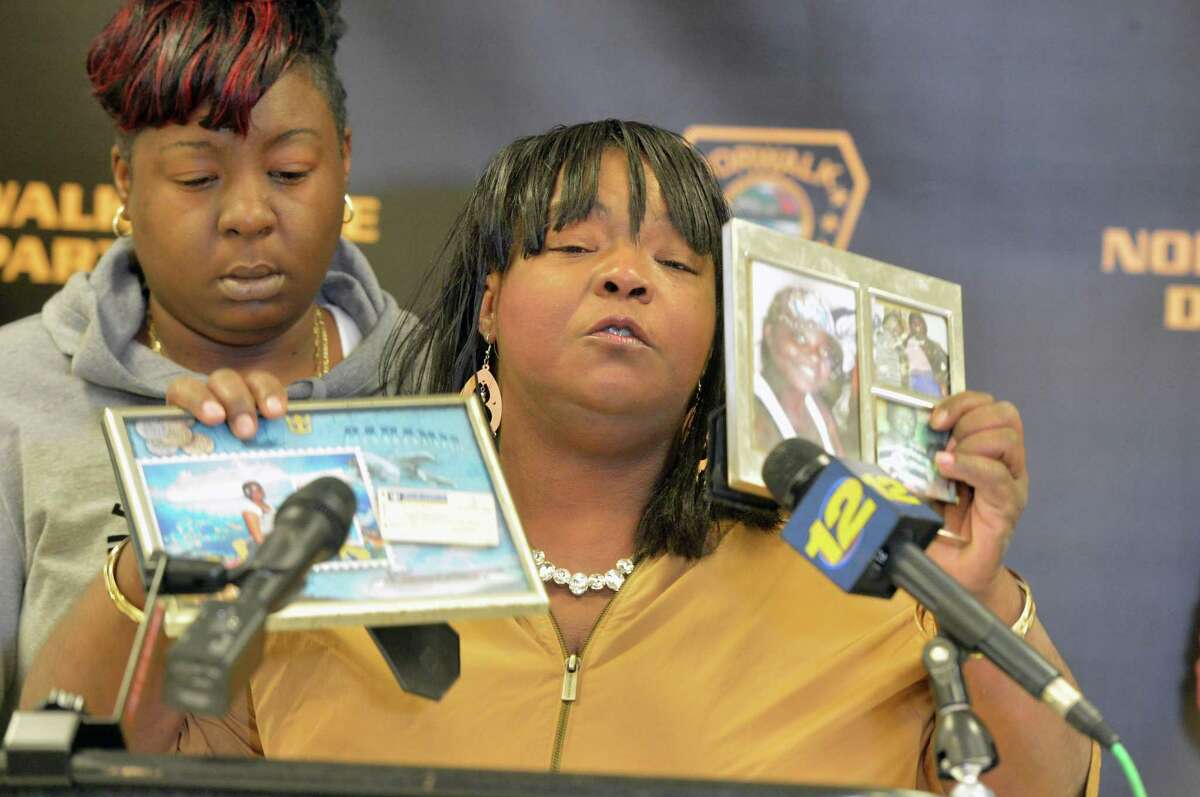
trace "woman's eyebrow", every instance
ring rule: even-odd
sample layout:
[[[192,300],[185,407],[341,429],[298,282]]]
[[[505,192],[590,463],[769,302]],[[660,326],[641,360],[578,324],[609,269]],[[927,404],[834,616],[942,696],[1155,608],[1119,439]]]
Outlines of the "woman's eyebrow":
[[[194,140],[188,140],[171,142],[160,147],[159,152],[163,153],[174,148],[181,148],[197,150],[211,150],[215,147],[212,142],[204,139],[196,139]]]
[[[306,135],[316,138],[320,138],[318,131],[312,128],[302,127],[287,130],[274,137],[268,144],[269,148],[291,140],[299,136]]]
[[[175,141],[163,145],[159,148],[160,153],[176,148],[210,151],[216,149],[217,145],[209,139],[191,139],[187,140]],[[310,136],[314,138],[319,138],[319,132],[313,128],[303,127],[287,129],[274,137],[267,143],[267,148],[274,147],[300,136]]]
[[[590,217],[594,215],[606,218],[611,217],[611,210],[602,202],[597,199],[593,201],[587,215]],[[556,224],[562,216],[565,203],[561,200],[551,204],[549,210],[550,219]]]

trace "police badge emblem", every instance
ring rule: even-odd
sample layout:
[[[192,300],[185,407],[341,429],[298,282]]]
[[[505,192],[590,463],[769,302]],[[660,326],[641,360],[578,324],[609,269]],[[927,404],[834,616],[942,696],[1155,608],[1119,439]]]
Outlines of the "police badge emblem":
[[[697,125],[685,129],[684,136],[706,157],[723,188],[733,215],[782,232],[843,249],[847,249],[869,188],[869,178],[849,132],[840,130],[740,127]]]

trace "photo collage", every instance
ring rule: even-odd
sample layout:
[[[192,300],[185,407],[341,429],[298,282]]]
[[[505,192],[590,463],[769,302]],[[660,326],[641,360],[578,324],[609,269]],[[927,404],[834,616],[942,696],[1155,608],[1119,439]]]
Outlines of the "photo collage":
[[[961,291],[957,285],[737,220],[726,228],[726,314],[736,320],[727,336],[728,423],[734,443],[730,443],[730,487],[763,493],[758,473],[767,455],[780,441],[798,436],[812,441],[834,456],[873,462],[920,496],[943,503],[956,501],[955,485],[938,474],[932,458],[949,442],[946,434],[932,431],[928,422],[934,405],[953,392],[962,390]]]

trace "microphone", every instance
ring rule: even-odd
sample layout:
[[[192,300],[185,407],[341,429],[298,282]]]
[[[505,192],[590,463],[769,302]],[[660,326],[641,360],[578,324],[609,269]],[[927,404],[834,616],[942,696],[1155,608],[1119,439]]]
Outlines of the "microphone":
[[[216,716],[227,712],[234,687],[245,683],[261,658],[264,625],[268,615],[281,607],[301,589],[311,566],[334,555],[343,546],[358,503],[352,488],[336,477],[324,477],[311,482],[287,498],[277,512],[272,532],[241,568],[240,591],[235,601],[208,601],[167,655],[165,701],[183,711]]]
[[[941,517],[900,483],[874,465],[836,459],[808,440],[794,438],[782,441],[769,453],[762,470],[764,482],[780,505],[793,511],[781,535],[790,545],[846,592],[889,598],[899,586],[934,614],[941,631],[968,650],[981,652],[1033,696],[1046,703],[1078,730],[1108,748],[1119,740],[1095,708],[1050,663],[923,552],[941,526]]]

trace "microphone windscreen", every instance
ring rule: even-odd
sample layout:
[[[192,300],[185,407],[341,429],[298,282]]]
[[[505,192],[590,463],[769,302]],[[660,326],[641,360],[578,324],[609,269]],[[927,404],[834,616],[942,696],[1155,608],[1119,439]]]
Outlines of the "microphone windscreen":
[[[330,538],[325,546],[335,550],[341,547],[345,540],[357,510],[357,498],[352,488],[344,481],[336,477],[326,476],[312,481],[287,498],[280,512],[290,504],[305,504],[308,508],[318,510],[332,522],[329,527]]]
[[[802,438],[789,438],[777,444],[767,457],[762,468],[763,481],[777,502],[789,509],[794,501],[794,494],[795,487],[808,481],[808,478],[830,462],[828,455],[820,446],[813,442]]]

